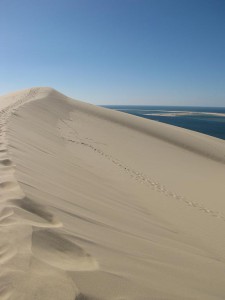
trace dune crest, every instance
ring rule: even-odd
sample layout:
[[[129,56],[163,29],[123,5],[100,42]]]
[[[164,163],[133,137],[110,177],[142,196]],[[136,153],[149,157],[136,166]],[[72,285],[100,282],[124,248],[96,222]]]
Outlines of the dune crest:
[[[0,293],[1,299],[49,299],[49,297],[56,299],[73,299],[78,292],[76,287],[71,280],[69,276],[60,271],[54,270],[49,274],[50,266],[64,270],[90,270],[99,268],[97,262],[84,252],[80,247],[64,238],[50,229],[62,227],[62,223],[43,205],[41,205],[31,199],[27,198],[16,178],[13,164],[8,153],[6,130],[7,123],[12,115],[17,116],[17,111],[20,107],[29,103],[50,95],[54,90],[47,88],[35,88],[28,90],[2,97],[1,124],[1,136],[0,181],[0,188],[1,192],[0,197],[1,206],[0,223],[0,246],[2,250],[0,255],[1,271],[1,286]],[[12,271],[11,280],[7,280],[6,287],[4,281],[4,276],[10,272],[10,267],[18,265],[16,270]],[[45,266],[39,262],[39,260],[44,262]],[[56,283],[61,288],[55,288]],[[51,280],[51,284],[46,283]],[[55,292],[51,291],[54,287]],[[39,275],[39,268],[41,271]]]
[[[202,134],[121,113],[71,99],[50,88],[38,87],[0,97],[1,120],[0,131],[0,298],[28,300],[35,299],[60,299],[114,300],[118,299],[139,300],[154,299],[223,299],[225,291],[223,281],[225,257],[223,250],[225,245],[223,237],[225,226],[224,182],[225,142]]]

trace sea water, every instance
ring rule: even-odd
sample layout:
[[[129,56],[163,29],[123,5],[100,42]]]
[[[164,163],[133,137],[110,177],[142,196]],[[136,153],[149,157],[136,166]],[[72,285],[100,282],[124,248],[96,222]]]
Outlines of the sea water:
[[[154,120],[185,128],[203,133],[212,136],[225,140],[225,107],[191,107],[169,106],[142,106],[108,105],[104,107],[120,111],[148,119]]]

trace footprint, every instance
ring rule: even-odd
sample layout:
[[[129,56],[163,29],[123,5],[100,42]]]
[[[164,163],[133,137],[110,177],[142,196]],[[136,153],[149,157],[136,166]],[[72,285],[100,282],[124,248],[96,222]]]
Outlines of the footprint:
[[[17,186],[17,182],[11,181],[4,181],[6,182],[1,182],[0,184],[0,188],[4,189],[5,188],[15,188]]]
[[[48,265],[44,264],[40,261],[32,257],[29,270],[22,271],[15,275],[13,279],[13,290],[11,295],[10,300],[29,300],[33,299],[38,300],[47,300],[51,299],[58,300],[74,300],[79,293],[78,289],[70,277],[66,272],[52,268]]]
[[[80,294],[76,296],[75,300],[103,300],[105,300],[101,298],[101,299],[98,298],[98,299],[94,297],[82,294],[81,292]]]
[[[13,209],[8,207],[5,207],[1,210],[0,215],[0,222],[9,217],[13,215],[14,213]]]
[[[98,262],[90,254],[86,253],[84,249],[69,240],[61,234],[54,232],[50,230],[37,230],[33,232],[32,239],[32,251],[35,257],[51,266],[58,268],[62,270],[79,271],[90,271],[98,269]]]
[[[17,211],[18,215],[23,217],[23,221],[28,224],[39,227],[51,228],[54,227],[61,227],[62,223],[58,220],[57,219],[55,215],[54,215],[50,212],[43,206],[38,204],[32,200],[26,197],[22,199],[10,200],[12,201],[10,201],[12,205],[10,206],[14,207],[14,210]]]
[[[0,164],[2,164],[4,166],[11,166],[12,164],[11,160],[9,159],[2,159],[4,160],[0,160]]]
[[[17,253],[16,248],[14,248],[8,245],[4,246],[3,245],[0,249],[0,263],[1,265],[5,263],[15,256]]]
[[[10,286],[9,285],[7,286],[0,287],[0,299],[3,300],[7,300],[11,299],[11,297],[12,291]]]

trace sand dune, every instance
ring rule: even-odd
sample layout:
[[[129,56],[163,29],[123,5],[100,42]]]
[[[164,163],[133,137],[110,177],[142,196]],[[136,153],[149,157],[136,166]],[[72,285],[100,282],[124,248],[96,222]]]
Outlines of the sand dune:
[[[0,97],[1,120],[0,128],[0,299],[25,300],[75,300],[138,300],[161,299],[174,300],[188,299],[221,300],[225,297],[224,275],[225,265],[224,241],[225,221],[225,171],[225,142],[221,140],[198,133],[73,100],[50,88],[34,88]]]

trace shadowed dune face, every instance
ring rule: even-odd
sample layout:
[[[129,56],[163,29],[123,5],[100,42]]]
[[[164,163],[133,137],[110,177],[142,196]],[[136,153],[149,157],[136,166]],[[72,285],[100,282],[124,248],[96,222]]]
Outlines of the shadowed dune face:
[[[76,296],[75,300],[99,300],[99,299],[92,297],[87,296],[82,294],[78,294],[80,295]]]
[[[224,252],[225,209],[224,200],[224,142],[203,135],[96,107],[70,99],[53,90],[46,88],[38,88],[5,97],[2,102],[2,127],[0,161],[0,280],[1,284],[0,298],[14,300],[50,300],[145,300],[149,299],[186,300],[200,299],[211,300],[224,298],[225,290],[223,282],[225,257]]]

